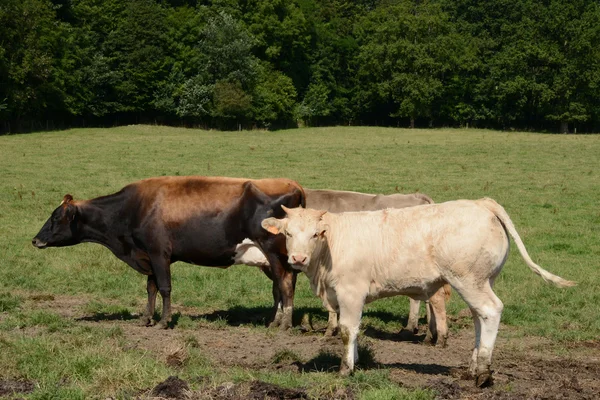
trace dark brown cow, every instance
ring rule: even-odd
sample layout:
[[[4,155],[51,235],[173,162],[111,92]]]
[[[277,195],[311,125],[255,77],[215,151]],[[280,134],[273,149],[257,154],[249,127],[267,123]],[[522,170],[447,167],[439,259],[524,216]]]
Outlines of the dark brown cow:
[[[147,325],[151,324],[157,292],[163,297],[163,313],[158,326],[166,329],[171,319],[171,282],[170,263],[181,261],[206,266],[223,267],[245,262],[243,243],[252,240],[264,253],[270,265],[264,272],[273,280],[273,294],[277,310],[273,325],[278,325],[285,329],[290,327],[296,274],[288,266],[284,238],[267,234],[261,227],[261,221],[269,216],[284,217],[281,204],[291,208],[305,205],[305,195],[300,185],[289,179],[271,179],[253,180],[233,178],[192,176],[188,177],[164,177],[152,178],[133,183],[114,194],[83,201],[76,201],[68,194],[33,240],[33,245],[39,248],[69,246],[84,242],[98,243],[108,248],[120,259],[139,272],[148,276],[147,282],[148,302],[141,321]]]

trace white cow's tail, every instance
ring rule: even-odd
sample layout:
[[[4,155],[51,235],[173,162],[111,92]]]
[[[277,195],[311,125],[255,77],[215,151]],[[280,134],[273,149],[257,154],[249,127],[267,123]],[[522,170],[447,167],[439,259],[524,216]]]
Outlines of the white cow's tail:
[[[520,253],[531,270],[542,277],[546,282],[550,282],[559,287],[568,287],[575,286],[577,282],[566,280],[545,270],[532,261],[512,221],[502,206],[492,199],[486,198],[476,201],[491,211],[501,222],[505,228],[512,237],[515,242]]]

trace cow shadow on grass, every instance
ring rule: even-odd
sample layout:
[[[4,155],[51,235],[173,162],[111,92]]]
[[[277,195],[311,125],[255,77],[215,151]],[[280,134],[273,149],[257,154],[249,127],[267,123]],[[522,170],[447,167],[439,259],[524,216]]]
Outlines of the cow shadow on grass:
[[[357,365],[357,369],[361,370],[384,369],[400,369],[426,375],[452,375],[452,368],[437,364],[403,363],[392,363],[386,364],[377,362],[374,358],[372,351],[368,348],[359,346],[359,359]],[[341,363],[341,357],[331,352],[323,351],[305,363],[296,363],[300,371],[305,372],[339,372],[339,367]]]
[[[135,320],[140,318],[140,315],[134,314],[127,310],[123,310],[118,312],[113,313],[97,312],[87,315],[80,317],[74,319],[77,321],[90,321],[94,322],[107,321],[115,321],[120,320],[124,321],[129,320]]]
[[[393,332],[381,330],[371,326],[367,326],[364,330],[364,335],[374,339],[396,342],[411,342],[416,344],[423,343],[425,339],[426,335],[425,333],[418,333],[416,334],[409,330],[403,329],[397,332]]]
[[[261,306],[254,307],[234,306],[225,310],[217,310],[210,312],[196,315],[184,314],[192,320],[196,321],[223,322],[230,326],[234,326],[249,325],[259,327],[263,327],[268,325],[274,315],[273,307]],[[324,310],[314,307],[298,307],[294,309],[292,318],[294,326],[299,326],[305,315],[309,315],[319,320],[327,321],[327,314]]]

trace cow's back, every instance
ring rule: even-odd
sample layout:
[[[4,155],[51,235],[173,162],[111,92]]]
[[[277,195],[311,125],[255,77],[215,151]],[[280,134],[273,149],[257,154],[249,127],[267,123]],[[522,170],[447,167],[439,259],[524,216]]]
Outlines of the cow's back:
[[[159,210],[163,221],[167,224],[176,224],[198,215],[212,215],[221,213],[228,210],[236,204],[236,199],[240,198],[244,190],[244,183],[250,181],[261,191],[269,197],[275,197],[298,190],[303,193],[302,187],[292,180],[286,179],[252,179],[221,177],[188,176],[180,177],[160,177],[147,179],[128,185],[136,191],[136,201],[142,213],[150,213],[152,209]]]
[[[327,238],[332,260],[332,272],[367,281],[381,279],[380,284],[384,284],[386,280],[402,282],[408,282],[428,276],[433,280],[438,279],[445,268],[449,268],[458,263],[468,266],[476,265],[478,260],[468,258],[477,256],[482,248],[488,248],[490,241],[501,246],[508,245],[508,239],[501,224],[490,211],[479,205],[474,201],[462,200],[424,206],[366,212],[354,212],[339,214],[326,214],[322,221],[330,227],[330,232]],[[486,256],[493,257],[503,252],[490,249]],[[465,260],[456,260],[455,254],[465,255]],[[346,268],[353,268],[350,273]]]
[[[324,210],[335,213],[345,212],[366,211],[373,211],[388,208],[400,208],[433,203],[433,200],[427,196],[419,193],[411,194],[406,194],[378,195],[348,191],[342,191],[318,189],[305,189],[306,195],[306,207],[315,209]]]

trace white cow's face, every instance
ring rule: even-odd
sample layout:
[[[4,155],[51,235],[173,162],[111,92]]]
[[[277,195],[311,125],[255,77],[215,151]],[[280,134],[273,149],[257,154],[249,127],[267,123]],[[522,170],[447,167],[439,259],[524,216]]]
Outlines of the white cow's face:
[[[289,209],[282,206],[287,215],[284,219],[269,218],[262,221],[262,227],[273,234],[284,234],[286,238],[286,246],[288,253],[288,262],[294,269],[305,270],[310,263],[311,258],[319,242],[325,240],[325,236],[328,226],[321,221],[322,216],[327,212],[315,210],[300,208]]]

